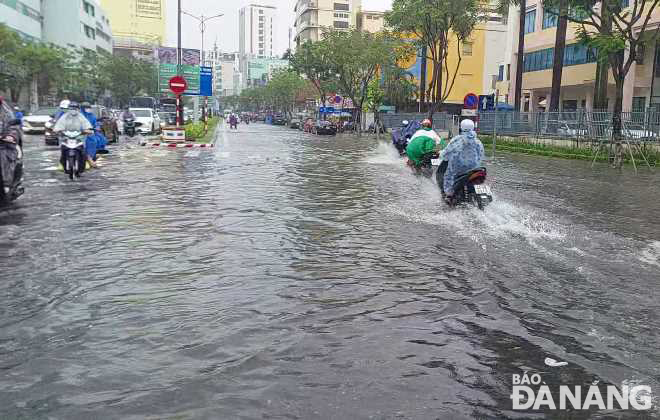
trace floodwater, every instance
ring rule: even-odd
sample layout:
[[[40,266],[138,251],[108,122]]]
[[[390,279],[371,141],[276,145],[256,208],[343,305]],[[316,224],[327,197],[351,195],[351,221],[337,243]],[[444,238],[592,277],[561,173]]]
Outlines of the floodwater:
[[[216,149],[160,149],[124,144],[112,147],[101,168],[72,183],[56,169],[57,150],[44,146],[38,135],[27,138],[26,196],[0,213],[0,419],[345,419],[658,418],[660,411],[660,175],[626,168],[623,173],[584,162],[501,154],[487,163],[496,201],[485,210],[446,210],[432,181],[412,177],[390,146],[370,138],[314,136],[285,128],[251,124],[235,132],[221,131]],[[511,398],[512,374],[538,373],[548,385],[648,385],[653,391],[653,408],[647,411],[513,411]],[[553,368],[543,362],[547,357],[569,364]]]

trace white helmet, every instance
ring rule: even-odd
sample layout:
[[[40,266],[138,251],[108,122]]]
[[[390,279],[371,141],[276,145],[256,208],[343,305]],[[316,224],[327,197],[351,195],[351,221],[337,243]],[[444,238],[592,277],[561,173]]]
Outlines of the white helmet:
[[[68,109],[70,104],[70,101],[68,100],[62,100],[59,105],[60,109]]]
[[[475,125],[473,121],[469,119],[463,119],[460,124],[460,128],[461,132],[466,132],[473,131],[475,127]]]
[[[407,127],[409,125],[409,121],[407,120],[403,120],[401,124],[402,126]]]

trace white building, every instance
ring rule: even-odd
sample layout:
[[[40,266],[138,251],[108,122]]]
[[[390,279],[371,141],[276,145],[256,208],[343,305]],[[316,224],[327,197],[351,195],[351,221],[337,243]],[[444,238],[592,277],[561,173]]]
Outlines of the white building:
[[[42,2],[43,24],[43,31],[42,40],[62,47],[75,48],[82,48],[93,51],[113,53],[113,42],[109,19],[97,0],[60,0],[54,1],[50,0]]]
[[[251,4],[244,7],[239,10],[239,53],[243,56],[262,58],[269,57],[273,57],[276,50],[274,46],[275,18],[276,8],[271,6]]]
[[[218,97],[227,96],[231,96],[236,94],[236,89],[234,83],[235,75],[239,70],[239,55],[237,52],[233,53],[221,53],[216,46],[213,50],[206,52],[206,64],[213,67],[213,82],[214,96]]]
[[[308,40],[314,42],[320,40],[324,28],[347,29],[354,27],[358,27],[358,14],[361,9],[361,0],[297,0],[294,10],[295,14],[295,35],[294,39],[297,46]]]
[[[28,40],[37,41],[42,39],[42,23],[41,0],[22,0],[4,1],[0,0],[0,22],[6,25],[11,29],[15,31]]]

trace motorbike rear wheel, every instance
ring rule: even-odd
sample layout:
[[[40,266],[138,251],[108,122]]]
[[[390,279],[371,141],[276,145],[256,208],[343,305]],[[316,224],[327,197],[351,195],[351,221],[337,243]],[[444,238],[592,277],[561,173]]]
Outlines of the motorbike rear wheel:
[[[65,169],[66,172],[69,176],[70,180],[74,180],[74,174],[76,170],[75,168],[76,164],[76,157],[75,155],[73,156],[68,156],[66,162],[67,166]]]

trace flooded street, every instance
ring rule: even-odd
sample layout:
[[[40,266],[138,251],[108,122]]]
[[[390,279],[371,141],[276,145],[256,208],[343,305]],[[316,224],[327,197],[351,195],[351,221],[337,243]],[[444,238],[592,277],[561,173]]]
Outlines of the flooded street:
[[[87,173],[75,183],[56,170],[57,149],[45,147],[41,135],[26,138],[26,193],[14,206],[0,210],[0,269],[3,286],[0,296],[0,419],[465,419],[530,418],[511,409],[512,374],[538,372],[548,384],[643,384],[653,388],[654,408],[648,412],[536,411],[531,418],[658,418],[660,410],[660,175],[625,168],[623,174],[601,165],[592,170],[588,162],[499,154],[487,164],[496,201],[485,210],[446,210],[434,183],[412,176],[391,146],[371,138],[314,136],[285,128],[253,124],[232,132],[222,130],[214,150],[145,148],[131,144],[113,145],[100,170]],[[563,367],[548,367],[546,357],[569,363]]]

